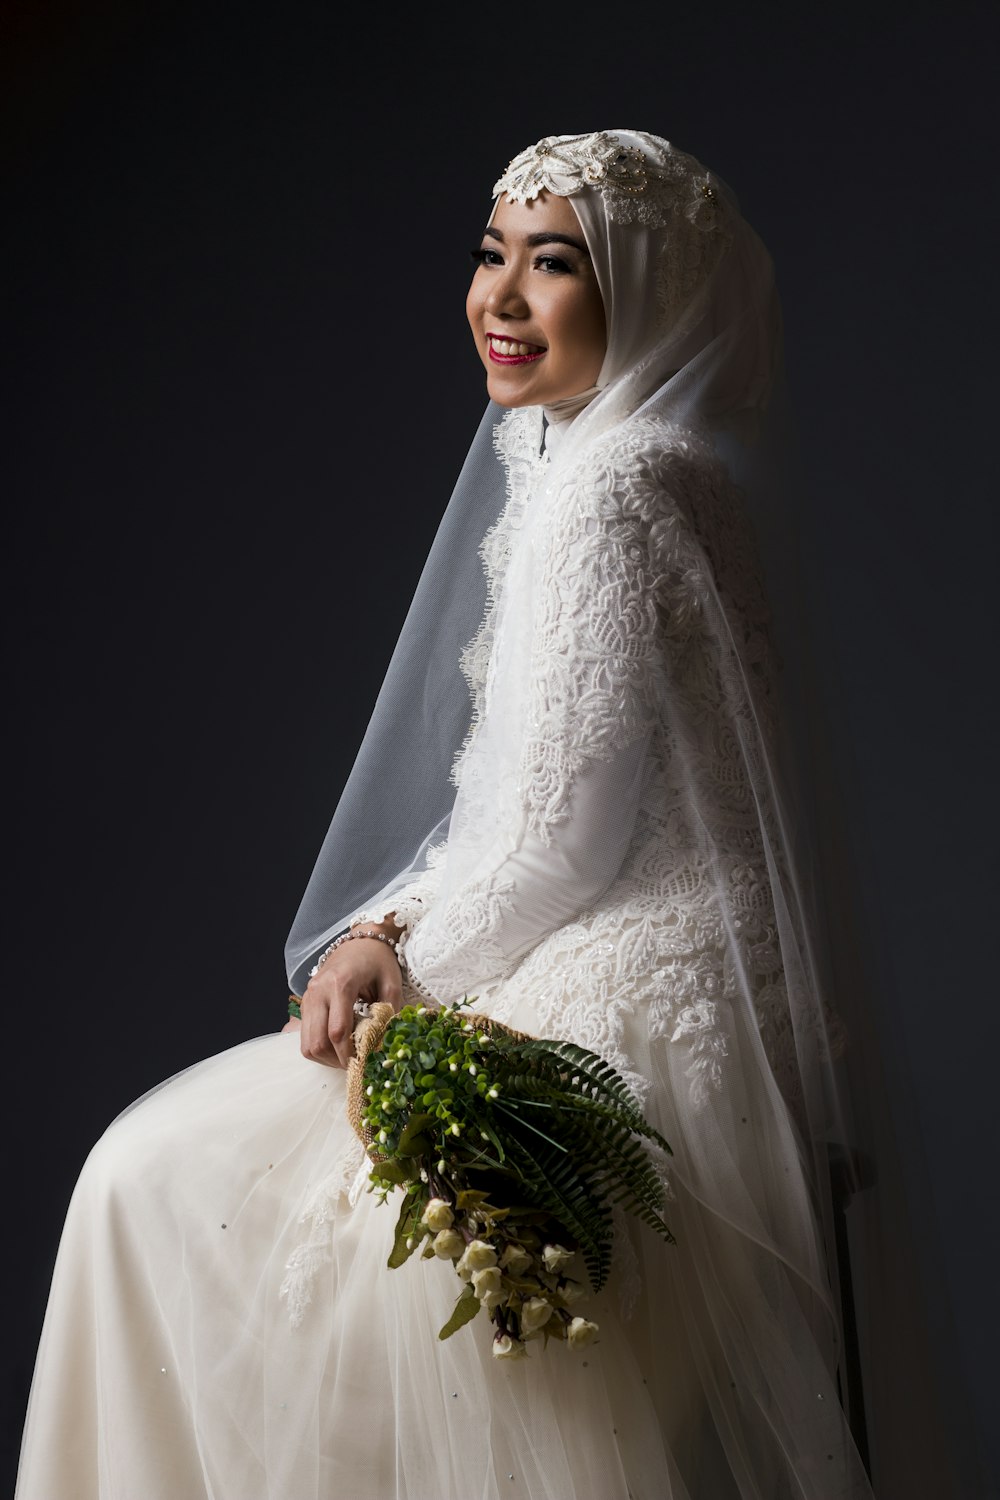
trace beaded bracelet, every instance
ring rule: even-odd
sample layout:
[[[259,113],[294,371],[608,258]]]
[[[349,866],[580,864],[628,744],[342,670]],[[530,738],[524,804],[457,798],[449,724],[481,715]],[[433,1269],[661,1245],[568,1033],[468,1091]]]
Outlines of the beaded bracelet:
[[[309,971],[309,978],[314,977],[318,973],[319,968],[338,947],[345,942],[357,938],[373,938],[387,944],[395,954],[397,946],[396,941],[384,933],[372,930],[363,931],[352,929],[337,937],[318,958],[317,962]]]

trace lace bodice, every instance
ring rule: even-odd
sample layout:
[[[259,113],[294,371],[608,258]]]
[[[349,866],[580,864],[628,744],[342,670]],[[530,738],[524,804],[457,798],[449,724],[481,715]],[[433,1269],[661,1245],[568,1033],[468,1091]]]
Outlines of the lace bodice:
[[[752,1006],[776,1076],[795,1109],[797,1070],[765,842],[769,812],[754,794],[754,775],[774,735],[774,663],[767,607],[750,517],[707,441],[696,432],[638,421],[590,451],[585,464],[565,475],[532,539],[537,571],[524,728],[495,818],[522,828],[516,846],[456,886],[447,882],[447,848],[439,848],[419,887],[397,898],[397,921],[408,918],[403,947],[414,984],[444,1000],[474,991],[502,1019],[530,997],[548,1034],[572,1037],[636,1074],[624,1041],[630,1018],[641,1016],[650,1036],[684,1049],[693,1099],[724,1086],[729,1046],[727,1012],[750,975]],[[473,698],[472,726],[454,769],[460,784],[488,702],[499,600],[516,535],[546,473],[538,410],[509,413],[498,426],[497,445],[508,471],[509,503],[481,547],[489,584],[485,621],[462,657]]]

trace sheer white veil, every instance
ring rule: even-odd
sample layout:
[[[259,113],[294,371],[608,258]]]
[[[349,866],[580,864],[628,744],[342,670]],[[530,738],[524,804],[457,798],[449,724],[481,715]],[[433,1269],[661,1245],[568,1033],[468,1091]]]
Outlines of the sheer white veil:
[[[852,1040],[862,1030],[849,993],[835,997],[817,870],[817,819],[808,779],[814,723],[808,645],[795,571],[796,492],[785,429],[780,313],[771,259],[725,184],[690,156],[643,132],[617,131],[547,138],[515,158],[493,190],[523,199],[544,189],[568,197],[579,219],[604,299],[610,337],[604,367],[582,410],[549,412],[547,495],[607,437],[642,423],[689,431],[719,459],[745,498],[762,560],[768,598],[750,601],[769,641],[746,629],[726,592],[726,561],[703,579],[706,617],[731,654],[754,716],[735,750],[763,836],[787,1004],[782,1032],[762,1039],[753,1022],[755,981],[736,931],[729,951],[747,1030],[740,1033],[749,1083],[745,1094],[715,1103],[692,1135],[676,1119],[660,1119],[693,1193],[728,1224],[792,1266],[809,1292],[802,1312],[836,1365],[844,1337],[839,1315],[844,1238],[836,1207],[866,1183],[852,1148],[876,1142],[855,1094],[876,1076],[857,1064],[851,1089]],[[382,908],[427,866],[427,850],[448,840],[443,903],[502,832],[511,805],[504,779],[523,707],[513,687],[524,631],[508,627],[507,659],[492,674],[488,711],[474,718],[461,660],[490,605],[513,627],[532,609],[531,534],[545,523],[544,495],[533,507],[498,601],[488,599],[480,547],[507,501],[506,476],[494,443],[501,410],[491,404],[482,419],[431,548],[366,732],[288,936],[286,956],[290,987],[300,994],[316,954],[361,911]],[[759,1166],[765,1137],[775,1145],[774,1173],[784,1151],[798,1155],[823,1243],[810,1240],[804,1201],[776,1210],[781,1194]],[[766,1372],[774,1429],[796,1408],[794,1353]],[[841,1397],[860,1423],[852,1369],[840,1364]],[[741,1131],[752,1113],[759,1129],[751,1160]],[[774,1308],[779,1325],[802,1311]],[[832,1414],[823,1441],[841,1438]]]
[[[433,542],[363,739],[289,933],[285,953],[290,988],[300,994],[315,956],[359,911],[381,902],[425,867],[427,848],[445,838],[455,800],[454,762],[470,728],[471,706],[459,659],[482,621],[487,599],[480,544],[507,502],[505,475],[494,445],[494,428],[504,412],[491,403],[484,414]],[[559,457],[563,464],[628,412],[665,409],[681,422],[694,412],[722,408],[731,427],[755,423],[770,384],[779,326],[770,259],[751,229],[740,219],[729,191],[691,158],[653,137],[620,130],[599,136],[603,156],[613,160],[616,140],[640,142],[627,150],[650,152],[649,168],[662,164],[655,186],[654,221],[676,200],[687,216],[677,218],[678,233],[665,238],[659,221],[644,227],[623,210],[610,219],[605,194],[570,174],[574,205],[594,260],[608,314],[609,346],[598,384],[601,394],[573,425],[573,441]],[[684,201],[677,187],[688,190],[694,180],[694,198]],[[559,137],[547,142],[591,140],[595,137]],[[635,212],[650,212],[651,192]],[[564,178],[555,176],[555,191],[563,190]],[[724,268],[716,265],[728,246]],[[650,328],[664,331],[650,341]]]

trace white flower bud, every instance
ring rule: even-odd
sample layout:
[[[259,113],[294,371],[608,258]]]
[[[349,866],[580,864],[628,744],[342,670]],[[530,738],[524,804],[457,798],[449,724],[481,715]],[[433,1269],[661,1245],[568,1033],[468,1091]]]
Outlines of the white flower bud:
[[[477,1271],[497,1265],[497,1257],[495,1249],[488,1242],[478,1239],[473,1239],[467,1246],[457,1266],[460,1275],[467,1273],[466,1279]]]
[[[435,1236],[432,1242],[432,1247],[436,1256],[445,1259],[455,1260],[463,1253],[464,1243],[462,1235],[452,1228],[446,1228],[439,1231]]]
[[[585,1289],[577,1282],[571,1281],[567,1281],[559,1289],[559,1295],[568,1307],[577,1303],[585,1294]]]
[[[501,1295],[501,1273],[498,1267],[492,1266],[474,1272],[471,1279],[476,1297],[481,1301],[499,1299]]]
[[[511,1359],[523,1357],[527,1352],[523,1343],[519,1340],[512,1339],[508,1334],[497,1334],[493,1342],[492,1349],[493,1357],[500,1359]]]
[[[431,1232],[436,1232],[450,1228],[454,1222],[454,1215],[450,1206],[445,1199],[435,1197],[430,1199],[424,1209],[422,1217],[424,1223]]]
[[[500,1260],[500,1265],[511,1274],[516,1276],[528,1269],[532,1261],[530,1253],[523,1247],[517,1244],[509,1244],[505,1250]]]
[[[578,1316],[573,1318],[569,1325],[567,1332],[567,1340],[570,1346],[576,1348],[586,1347],[594,1341],[599,1330],[599,1325]]]
[[[520,1313],[520,1320],[522,1333],[529,1334],[541,1329],[550,1319],[552,1312],[552,1307],[546,1299],[539,1297],[532,1297],[523,1304]]]
[[[550,1272],[558,1272],[573,1259],[573,1252],[559,1245],[545,1245],[542,1254],[543,1262],[546,1270]]]

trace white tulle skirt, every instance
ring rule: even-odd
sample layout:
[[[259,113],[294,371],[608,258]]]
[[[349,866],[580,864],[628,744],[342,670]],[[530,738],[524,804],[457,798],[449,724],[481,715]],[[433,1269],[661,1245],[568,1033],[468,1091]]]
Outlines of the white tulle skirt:
[[[485,1313],[445,1343],[436,1338],[460,1288],[450,1264],[413,1259],[398,1271],[386,1268],[396,1211],[364,1192],[350,1194],[358,1159],[345,1112],[345,1074],[302,1059],[295,1034],[260,1037],[200,1063],[147,1095],[115,1122],[92,1152],[74,1194],[59,1251],[29,1407],[16,1500],[655,1500],[852,1500],[872,1494],[838,1402],[823,1298],[767,1242],[774,1225],[750,1235],[701,1202],[691,1145],[713,1157],[712,1172],[748,1182],[746,1197],[778,1195],[767,1212],[800,1220],[806,1242],[814,1236],[804,1184],[787,1168],[787,1119],[756,1110],[751,1163],[714,1161],[722,1142],[685,1110],[683,1058],[657,1054],[649,1110],[674,1144],[678,1166],[666,1215],[679,1242],[673,1247],[634,1227],[625,1235],[613,1281],[586,1310],[601,1325],[599,1342],[582,1352],[534,1343],[526,1360],[494,1360]],[[747,1113],[746,1098],[725,1105]],[[767,1184],[752,1179],[768,1163]]]

